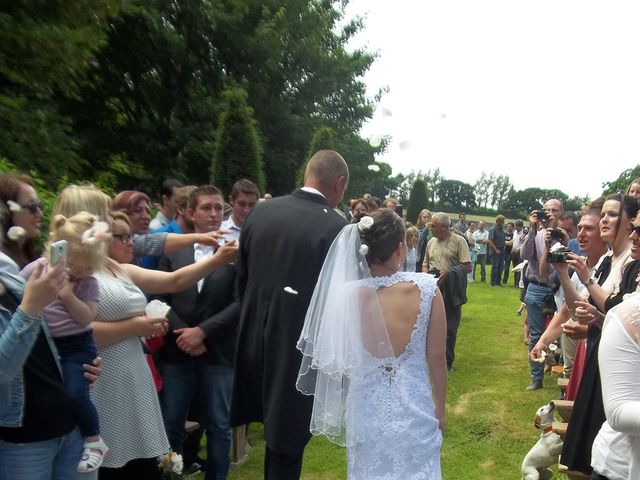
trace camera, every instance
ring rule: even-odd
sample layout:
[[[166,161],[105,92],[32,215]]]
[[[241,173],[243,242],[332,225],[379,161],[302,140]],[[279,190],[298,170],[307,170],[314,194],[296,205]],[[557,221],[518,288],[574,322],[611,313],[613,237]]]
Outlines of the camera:
[[[563,247],[555,251],[549,251],[547,254],[547,263],[567,263],[568,255],[571,251],[571,249],[567,247]]]
[[[440,270],[439,270],[435,268],[431,268],[427,273],[432,275],[436,278],[438,278],[440,275]]]
[[[562,241],[564,237],[563,233],[560,229],[556,228],[552,228],[554,229],[551,229],[550,234],[551,239],[554,240]]]
[[[537,219],[540,220],[548,220],[548,214],[546,210],[537,210]]]

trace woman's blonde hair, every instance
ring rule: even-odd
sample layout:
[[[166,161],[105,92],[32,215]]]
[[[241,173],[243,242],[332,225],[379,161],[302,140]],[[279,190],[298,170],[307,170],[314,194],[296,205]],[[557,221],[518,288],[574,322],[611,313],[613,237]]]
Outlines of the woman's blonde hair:
[[[111,200],[109,196],[91,184],[83,185],[77,185],[71,184],[64,188],[60,193],[57,198],[53,208],[52,215],[62,215],[70,217],[80,212],[88,212],[98,217],[99,220],[108,221],[111,208]]]
[[[407,240],[410,236],[414,236],[419,237],[419,231],[417,227],[413,226],[408,226],[406,230],[406,236]]]
[[[107,247],[106,242],[102,241],[93,242],[83,241],[83,234],[94,227],[95,223],[100,220],[97,216],[86,212],[80,212],[68,218],[63,215],[57,214],[52,220],[50,226],[49,240],[45,246],[45,256],[49,261],[51,243],[61,240],[67,240],[67,265],[73,269],[75,267],[85,267],[95,271],[101,269],[104,265],[107,255]]]

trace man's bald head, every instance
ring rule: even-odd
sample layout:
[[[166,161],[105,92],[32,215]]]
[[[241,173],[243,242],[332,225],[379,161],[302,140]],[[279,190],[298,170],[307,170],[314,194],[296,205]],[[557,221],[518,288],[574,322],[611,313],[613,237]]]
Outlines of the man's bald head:
[[[332,150],[320,150],[313,155],[309,160],[305,170],[304,181],[304,185],[319,190],[327,199],[332,205],[336,205],[341,201],[349,179],[349,172],[347,164],[340,154]]]

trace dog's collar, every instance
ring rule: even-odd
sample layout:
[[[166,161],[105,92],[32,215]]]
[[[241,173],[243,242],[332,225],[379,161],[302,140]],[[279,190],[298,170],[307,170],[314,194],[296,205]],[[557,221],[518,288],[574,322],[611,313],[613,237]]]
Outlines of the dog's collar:
[[[553,429],[552,426],[550,426],[546,427],[543,431],[543,434],[546,434],[552,432]]]

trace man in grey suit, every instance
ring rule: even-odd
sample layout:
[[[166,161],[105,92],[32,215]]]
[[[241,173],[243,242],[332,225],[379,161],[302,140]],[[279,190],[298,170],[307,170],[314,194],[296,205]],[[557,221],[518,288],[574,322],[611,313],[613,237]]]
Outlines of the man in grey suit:
[[[296,346],[312,294],[329,247],[346,222],[333,208],[343,199],[349,176],[347,164],[337,152],[323,149],[312,156],[306,166],[304,186],[291,194],[258,204],[248,218],[242,230],[238,263],[239,290],[242,300],[232,410],[232,425],[241,425],[256,421],[264,423],[266,447],[264,474],[267,479],[287,480],[300,478],[304,449],[310,438],[309,425],[314,397],[304,395],[296,390],[296,381],[302,357]]]
[[[164,382],[161,401],[166,430],[172,450],[182,452],[184,425],[194,392],[198,386],[203,395],[202,412],[207,440],[207,462],[205,474],[205,480],[221,480],[227,478],[231,443],[230,406],[233,381],[233,364],[240,307],[236,286],[236,266],[228,264],[205,277],[198,284],[178,293],[158,296],[172,307],[169,315],[170,331],[160,352],[161,366]],[[222,192],[215,187],[209,185],[199,187],[190,194],[188,202],[188,213],[197,234],[219,230],[223,218],[224,202]],[[162,271],[174,271],[206,258],[214,253],[214,247],[196,244],[161,258],[158,269]]]

